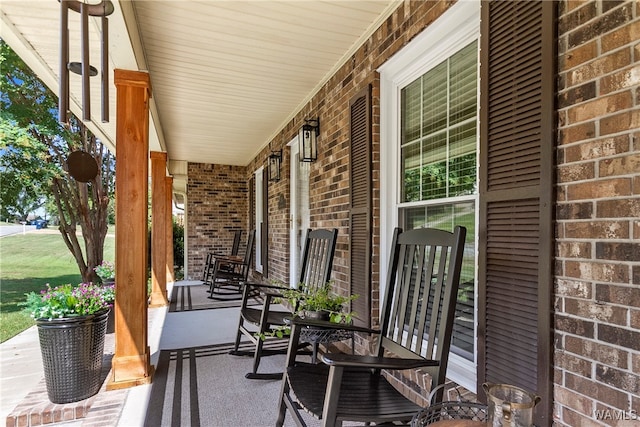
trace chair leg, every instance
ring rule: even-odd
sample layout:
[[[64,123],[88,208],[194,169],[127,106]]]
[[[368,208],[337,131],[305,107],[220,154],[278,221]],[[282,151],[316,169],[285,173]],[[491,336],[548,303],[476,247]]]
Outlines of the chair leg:
[[[280,399],[278,411],[278,417],[276,423],[276,427],[282,427],[285,420],[287,407],[285,401],[288,395],[289,391],[289,386],[286,377],[283,377],[280,395]]]

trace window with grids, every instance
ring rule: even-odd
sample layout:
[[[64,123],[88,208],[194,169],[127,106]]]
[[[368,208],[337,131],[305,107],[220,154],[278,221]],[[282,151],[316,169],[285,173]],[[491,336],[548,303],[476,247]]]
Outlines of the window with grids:
[[[478,47],[476,40],[430,69],[424,74],[401,89],[400,158],[400,220],[405,229],[429,227],[452,231],[456,224],[467,227],[467,234],[451,351],[467,360],[474,361],[475,325],[475,281],[476,273],[475,244],[477,188],[478,62]]]

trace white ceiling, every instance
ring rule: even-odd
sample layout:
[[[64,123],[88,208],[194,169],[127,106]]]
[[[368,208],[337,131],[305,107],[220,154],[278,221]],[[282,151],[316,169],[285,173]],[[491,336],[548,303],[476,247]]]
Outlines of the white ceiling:
[[[113,147],[115,143],[115,89],[113,82],[113,68],[149,71],[152,89],[150,149],[168,152],[169,160],[236,165],[246,165],[307,102],[321,86],[353,53],[392,12],[402,0],[282,0],[212,0],[202,1],[180,0],[114,1],[115,11],[109,18],[110,80],[110,123],[100,123],[100,77],[91,79],[92,130]],[[59,54],[59,0],[0,0],[1,20],[0,36],[11,45],[53,91],[58,94]],[[80,16],[72,10],[69,14],[70,61],[80,61]],[[91,64],[100,69],[100,23],[91,17]],[[70,82],[72,111],[80,116],[81,78],[72,73]]]

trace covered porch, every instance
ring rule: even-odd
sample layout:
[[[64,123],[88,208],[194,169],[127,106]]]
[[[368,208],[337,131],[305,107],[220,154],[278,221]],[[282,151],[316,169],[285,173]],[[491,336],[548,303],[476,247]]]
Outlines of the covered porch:
[[[117,327],[115,372],[122,375],[121,386],[153,382],[152,323],[147,319],[145,287],[147,186],[151,176],[152,219],[156,228],[152,243],[153,305],[166,307],[171,277],[163,275],[168,257],[159,224],[173,202],[185,212],[185,279],[199,279],[207,252],[228,247],[233,231],[257,230],[252,277],[289,283],[295,280],[302,229],[336,227],[339,233],[333,277],[336,292],[364,295],[358,302],[359,322],[376,327],[393,227],[450,227],[463,221],[469,228],[464,289],[459,298],[461,313],[448,378],[473,393],[486,381],[518,385],[543,397],[535,419],[536,425],[604,425],[602,413],[638,418],[640,377],[639,156],[638,2],[376,1],[150,2],[117,1],[109,18],[109,87],[109,101],[114,118],[105,124],[99,117],[100,95],[92,96],[91,130],[115,150],[120,171],[132,171],[136,184],[125,172],[117,205],[135,210],[118,216],[117,233],[135,231],[137,247],[124,240],[118,248],[119,295],[127,300]],[[3,1],[1,34],[54,92],[59,93],[58,1]],[[300,131],[309,120],[319,125],[315,161],[301,162]],[[429,390],[417,378],[397,378],[411,398],[424,398]],[[80,78],[70,83],[70,111],[82,115]],[[72,13],[69,34],[73,49],[80,49],[79,18]],[[99,46],[102,25],[92,17],[90,28],[92,46]],[[272,154],[279,158],[279,179],[268,173]],[[355,350],[365,353],[370,342],[358,338]],[[100,80],[91,80],[92,95],[100,93]],[[99,64],[99,49],[91,49],[91,63]]]

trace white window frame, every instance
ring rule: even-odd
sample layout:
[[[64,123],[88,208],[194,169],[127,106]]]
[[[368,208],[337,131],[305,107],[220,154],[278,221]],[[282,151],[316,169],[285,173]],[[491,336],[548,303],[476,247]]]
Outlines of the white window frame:
[[[255,194],[255,223],[256,227],[255,246],[255,270],[260,273],[263,273],[262,254],[262,230],[264,217],[263,206],[263,165],[255,171],[255,184],[254,188]]]
[[[392,232],[399,222],[398,214],[400,203],[401,186],[400,177],[400,118],[401,106],[400,97],[401,89],[418,78],[462,48],[475,40],[480,40],[480,0],[469,0],[457,2],[406,46],[379,68],[381,93],[380,118],[380,169],[381,197],[380,246],[382,259],[389,259]],[[477,359],[477,328],[476,331],[474,361],[469,361],[454,354],[450,354],[447,372],[447,377],[471,391],[476,393]],[[384,295],[385,280],[387,276],[387,265],[383,261],[380,265],[380,295]],[[478,230],[478,209],[476,209],[476,230]],[[476,290],[476,320],[478,295]],[[478,146],[478,160],[480,159]]]

